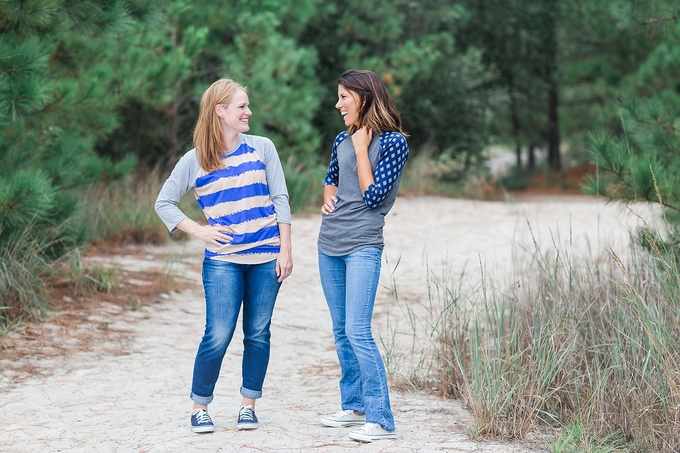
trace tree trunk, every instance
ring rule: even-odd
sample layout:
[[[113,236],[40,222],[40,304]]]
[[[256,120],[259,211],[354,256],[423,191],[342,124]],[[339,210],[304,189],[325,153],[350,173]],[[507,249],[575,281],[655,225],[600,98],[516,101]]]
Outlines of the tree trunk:
[[[175,162],[179,154],[186,145],[188,140],[179,136],[180,123],[179,112],[182,107],[191,97],[192,93],[189,91],[182,95],[176,96],[174,100],[167,106],[164,112],[166,120],[165,125],[165,135],[167,143],[166,146],[167,150],[166,155],[168,159],[168,162]]]
[[[533,60],[533,49],[529,44],[527,37],[523,37],[523,42],[526,78],[526,83],[525,88],[526,92],[527,114],[527,123],[529,136],[528,140],[527,171],[534,172],[536,165],[535,145],[537,131],[533,101],[533,85],[534,69],[532,64]]]
[[[548,159],[550,170],[555,171],[561,170],[561,160],[559,144],[560,140],[559,141],[558,96],[557,80],[552,80],[549,87],[548,114]]]
[[[176,97],[171,104],[165,109],[165,132],[167,144],[171,161],[175,161],[178,150],[178,117],[179,101]]]
[[[548,34],[547,39],[547,50],[548,66],[550,69],[548,73],[548,123],[547,127],[548,149],[548,160],[550,171],[561,171],[560,141],[559,134],[559,124],[558,111],[559,107],[558,88],[558,54],[557,31],[557,21],[558,5],[556,0],[551,0],[547,3],[551,6],[547,19]]]
[[[510,83],[509,88],[509,92],[511,112],[511,118],[513,131],[513,135],[515,139],[516,149],[516,166],[520,169],[522,164],[521,159],[521,151],[520,128],[520,120],[518,111],[517,104],[514,92],[514,87],[512,83]]]

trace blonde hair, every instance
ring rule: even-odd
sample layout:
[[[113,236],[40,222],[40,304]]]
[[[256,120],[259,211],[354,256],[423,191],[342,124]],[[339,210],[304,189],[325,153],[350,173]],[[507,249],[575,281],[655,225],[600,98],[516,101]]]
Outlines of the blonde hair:
[[[378,75],[371,71],[350,69],[341,76],[337,83],[358,96],[359,104],[358,119],[357,124],[350,125],[348,131],[350,135],[360,128],[367,126],[375,132],[396,131],[407,137],[408,136],[402,129],[402,122],[401,117],[392,100],[386,87]]]
[[[226,142],[215,109],[217,105],[228,106],[236,93],[240,90],[247,91],[245,87],[230,79],[223,78],[216,81],[204,92],[201,99],[199,116],[194,130],[193,139],[200,165],[203,169],[210,172],[222,168],[222,158],[225,152]]]

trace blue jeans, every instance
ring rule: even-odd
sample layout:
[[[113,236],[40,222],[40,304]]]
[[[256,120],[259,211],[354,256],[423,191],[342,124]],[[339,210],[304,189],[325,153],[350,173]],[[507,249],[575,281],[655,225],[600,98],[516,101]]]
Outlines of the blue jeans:
[[[275,260],[266,263],[253,265],[239,264],[205,258],[203,262],[202,274],[206,301],[206,325],[204,334],[197,353],[194,365],[191,399],[198,404],[208,404],[212,402],[214,389],[227,348],[233,336],[242,304],[243,316],[244,350],[242,362],[242,378],[241,395],[247,398],[260,398],[270,356],[270,324],[276,298],[281,284],[277,281]]]
[[[340,388],[342,409],[355,411],[366,414],[366,421],[379,424],[389,431],[395,430],[394,421],[391,409],[385,369],[382,359],[371,332],[371,323],[374,304],[380,274],[382,249],[371,247],[343,256],[329,256],[319,250],[318,255],[321,283],[331,316],[337,353],[341,368]]]

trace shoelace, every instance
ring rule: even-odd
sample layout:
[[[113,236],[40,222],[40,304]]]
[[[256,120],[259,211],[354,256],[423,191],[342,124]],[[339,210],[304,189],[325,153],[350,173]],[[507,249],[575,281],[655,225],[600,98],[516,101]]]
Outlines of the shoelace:
[[[211,421],[208,412],[204,410],[201,410],[195,414],[196,419],[199,424],[208,423],[212,422]]]
[[[254,420],[254,414],[251,408],[247,407],[242,407],[239,414],[239,418],[243,420],[255,421]]]

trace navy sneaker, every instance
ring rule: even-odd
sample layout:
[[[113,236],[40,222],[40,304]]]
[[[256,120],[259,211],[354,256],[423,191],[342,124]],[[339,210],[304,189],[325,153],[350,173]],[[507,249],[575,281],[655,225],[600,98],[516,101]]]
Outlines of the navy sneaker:
[[[214,432],[215,428],[212,420],[207,411],[203,409],[197,409],[191,412],[191,421],[192,431],[195,433],[207,433]]]
[[[259,425],[258,420],[251,406],[244,406],[240,408],[238,415],[237,429],[242,430],[248,430],[257,429]]]

